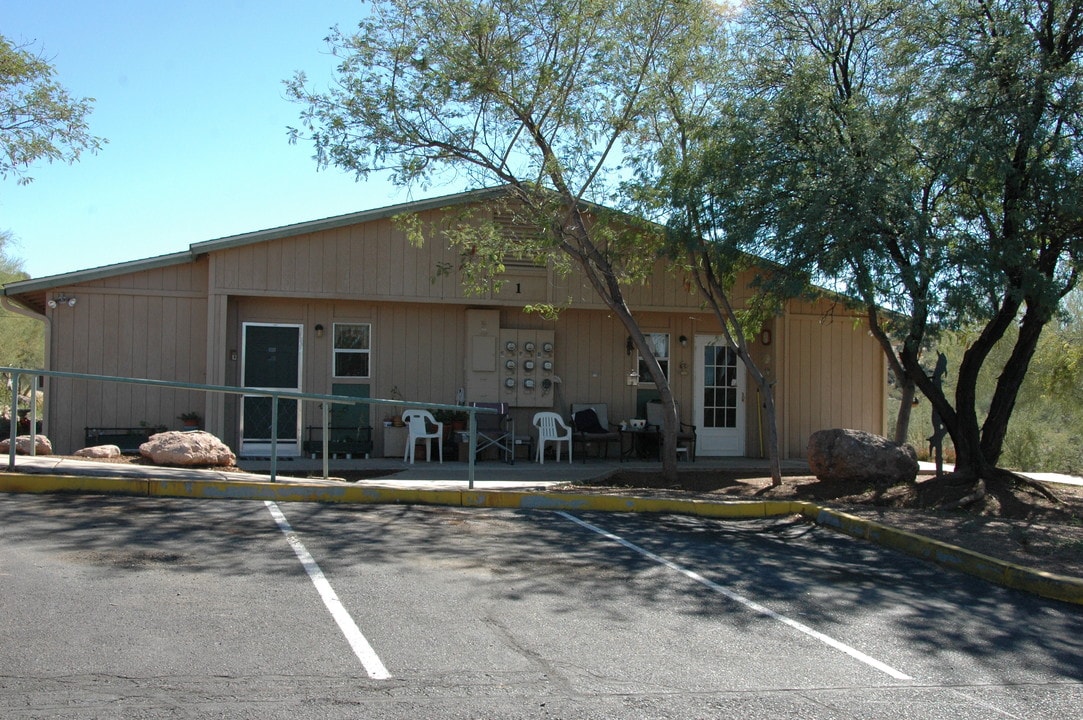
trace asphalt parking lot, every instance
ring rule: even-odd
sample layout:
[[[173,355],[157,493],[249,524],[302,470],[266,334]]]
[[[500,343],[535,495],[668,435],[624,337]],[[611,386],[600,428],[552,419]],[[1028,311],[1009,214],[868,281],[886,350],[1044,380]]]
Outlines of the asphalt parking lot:
[[[779,718],[1074,718],[1083,702],[1083,608],[1008,590],[789,518],[734,522],[691,517],[394,505],[373,506],[60,495],[0,495],[0,716],[7,718],[357,718]]]

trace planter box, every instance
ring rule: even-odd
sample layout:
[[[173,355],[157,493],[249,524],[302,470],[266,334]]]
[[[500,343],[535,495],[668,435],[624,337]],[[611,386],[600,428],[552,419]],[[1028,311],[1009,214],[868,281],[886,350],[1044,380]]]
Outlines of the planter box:
[[[348,458],[357,457],[367,457],[371,452],[373,447],[371,427],[332,427],[328,428],[329,435],[328,442],[328,453],[330,457],[341,455]],[[322,435],[322,426],[307,426],[307,438],[303,444],[303,452],[313,459],[322,457],[323,448]]]
[[[6,418],[0,418],[0,439],[10,438],[10,421]],[[17,435],[26,435],[30,434],[30,424],[28,419],[24,422],[20,420],[17,425]],[[43,421],[39,419],[36,423],[36,434],[42,434]]]
[[[86,427],[85,432],[85,447],[104,445],[117,445],[123,454],[134,455],[139,454],[139,446],[147,441],[150,436],[165,431],[166,427],[138,427],[116,428],[100,428]]]

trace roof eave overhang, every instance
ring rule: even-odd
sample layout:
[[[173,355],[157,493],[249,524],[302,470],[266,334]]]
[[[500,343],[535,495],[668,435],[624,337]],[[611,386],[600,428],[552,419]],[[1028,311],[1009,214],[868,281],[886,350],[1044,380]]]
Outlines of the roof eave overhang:
[[[187,263],[194,259],[194,255],[189,251],[176,253],[73,272],[13,282],[3,286],[3,294],[18,299],[22,297],[62,287],[70,286],[130,273],[162,268]]]

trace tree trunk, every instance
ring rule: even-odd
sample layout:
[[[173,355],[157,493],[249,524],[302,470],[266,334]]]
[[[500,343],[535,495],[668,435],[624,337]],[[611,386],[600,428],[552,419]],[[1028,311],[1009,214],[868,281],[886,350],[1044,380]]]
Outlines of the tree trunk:
[[[559,204],[564,213],[563,221],[550,226],[561,250],[568,254],[581,269],[598,296],[620,321],[628,333],[655,380],[657,389],[665,411],[662,432],[662,448],[661,453],[663,481],[673,485],[678,481],[676,436],[678,429],[676,405],[668,378],[662,371],[654,352],[626,303],[617,275],[610,260],[592,241],[589,225],[584,219],[579,198],[571,192],[559,177],[554,175],[553,179],[558,188]],[[540,201],[534,197],[529,189],[517,183],[514,188],[518,197],[540,217],[548,217],[548,191],[544,192]]]
[[[1028,367],[1037,348],[1041,333],[1049,319],[1049,312],[1028,303],[1011,356],[999,376],[989,411],[981,431],[981,451],[988,464],[995,466],[1001,456],[1010,418]]]
[[[711,306],[726,339],[737,349],[737,353],[756,385],[763,405],[767,435],[766,452],[772,479],[772,485],[776,487],[781,486],[782,480],[777,425],[777,416],[772,385],[756,364],[747,348],[741,323],[734,310],[714,270],[707,253],[699,254],[700,265],[696,265],[697,256],[693,253],[693,272],[701,293]],[[733,332],[729,331],[732,323]]]
[[[662,446],[661,452],[663,480],[668,484],[675,484],[678,480],[677,457],[677,435],[679,423],[675,399],[668,379],[663,372],[650,344],[630,313],[627,313],[627,321],[621,318],[641,357],[646,363],[656,386],[663,409]]]
[[[777,413],[772,385],[763,376],[756,373],[759,377],[758,384],[760,388],[760,396],[764,411],[764,420],[767,437],[766,449],[772,480],[772,485],[776,487],[781,486],[782,482],[779,442],[777,426]]]
[[[901,402],[894,429],[893,442],[900,443],[907,443],[909,427],[916,390],[915,383],[897,355],[891,340],[884,331],[879,321],[879,309],[875,303],[866,299],[867,318],[871,332],[880,345],[886,357],[888,364],[898,383],[902,395]]]
[[[895,424],[892,440],[897,443],[901,444],[908,442],[908,433],[916,391],[916,386],[908,377],[896,375],[900,390],[900,405]]]

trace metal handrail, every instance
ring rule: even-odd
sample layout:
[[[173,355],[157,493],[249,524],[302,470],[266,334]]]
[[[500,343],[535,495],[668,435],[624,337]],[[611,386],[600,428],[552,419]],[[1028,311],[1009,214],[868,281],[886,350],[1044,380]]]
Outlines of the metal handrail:
[[[13,388],[11,406],[10,439],[8,471],[15,471],[19,379],[23,376],[64,378],[68,379],[131,384],[235,395],[266,397],[272,398],[270,481],[275,483],[277,476],[278,413],[279,398],[322,402],[323,478],[329,477],[328,453],[329,447],[329,408],[331,404],[370,405],[417,405],[425,408],[454,410],[468,413],[469,450],[468,471],[469,488],[473,490],[475,479],[475,458],[477,443],[477,413],[497,413],[495,409],[471,406],[347,396],[231,386],[211,385],[141,378],[135,378],[9,367],[0,367],[0,373],[11,374]],[[31,455],[36,453],[36,396],[30,404]]]

